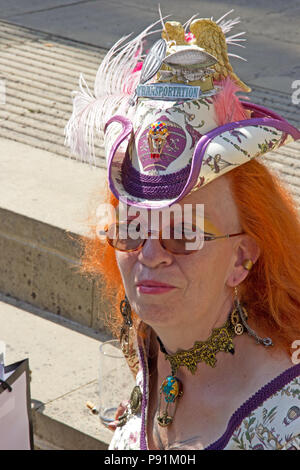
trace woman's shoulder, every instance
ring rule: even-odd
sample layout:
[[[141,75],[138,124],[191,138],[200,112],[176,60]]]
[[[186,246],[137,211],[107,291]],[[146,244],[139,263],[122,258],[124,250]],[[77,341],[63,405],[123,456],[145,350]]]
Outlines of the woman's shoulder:
[[[222,448],[231,449],[242,449],[253,450],[257,449],[268,450],[300,449],[300,364],[290,367],[277,376],[262,387],[241,406],[234,414],[229,423],[227,444]]]

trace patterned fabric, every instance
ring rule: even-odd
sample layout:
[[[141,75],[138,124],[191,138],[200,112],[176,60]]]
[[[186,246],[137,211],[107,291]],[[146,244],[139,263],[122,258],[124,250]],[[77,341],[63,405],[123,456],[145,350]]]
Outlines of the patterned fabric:
[[[230,418],[226,431],[217,441],[208,446],[204,450],[300,450],[300,363],[288,369],[261,388],[240,407]],[[146,326],[141,322],[140,329],[148,331],[146,337],[143,341],[141,336],[137,336],[136,346],[139,357],[140,367],[136,377],[136,385],[140,387],[143,395],[141,409],[136,415],[131,415],[125,425],[116,429],[109,447],[110,450],[148,450],[146,433],[147,425],[149,376],[147,359],[151,328]]]
[[[279,117],[274,119],[270,117],[273,113],[266,109],[260,111],[265,113],[264,117],[254,118],[257,105],[249,103],[244,107],[254,111],[252,118],[225,124],[216,128],[215,111],[213,101],[210,97],[188,102],[171,102],[143,100],[138,104],[132,121],[117,115],[109,121],[105,139],[105,147],[108,158],[108,173],[110,189],[121,202],[147,208],[162,208],[170,205],[236,167],[288,143],[292,139],[296,140],[300,138],[299,130],[290,130],[289,125]],[[152,134],[157,123],[164,124],[166,133],[158,140]]]

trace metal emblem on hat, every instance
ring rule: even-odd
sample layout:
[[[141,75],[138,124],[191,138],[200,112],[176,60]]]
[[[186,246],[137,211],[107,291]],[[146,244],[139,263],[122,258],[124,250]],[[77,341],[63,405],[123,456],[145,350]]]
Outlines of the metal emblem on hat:
[[[162,62],[168,66],[168,70],[160,69],[160,81],[171,81],[186,83],[194,82],[196,81],[205,82],[208,76],[214,74],[216,70],[209,68],[218,62],[216,58],[211,54],[205,51],[204,49],[197,46],[171,46],[172,51]]]
[[[151,158],[159,158],[161,155],[166,142],[166,140],[169,134],[167,126],[165,122],[162,121],[158,121],[151,124],[148,134],[148,142],[151,154],[150,153]]]
[[[129,105],[135,105],[136,99],[138,95],[137,92],[139,86],[144,84],[150,80],[157,73],[161,66],[164,58],[165,58],[167,45],[165,39],[160,39],[154,43],[146,57],[142,67],[140,79],[140,84],[135,92],[134,97],[129,100]]]
[[[144,64],[145,68],[142,72],[140,82],[136,89],[135,97],[146,98],[157,100],[174,101],[179,101],[196,100],[201,97],[214,95],[217,91],[217,87],[214,87],[212,77],[215,72],[211,67],[218,63],[216,57],[195,45],[187,45],[181,46],[173,45],[170,47],[168,55],[166,55],[166,50],[161,44],[155,43],[145,60]],[[155,83],[145,84],[156,74],[157,72],[157,78]],[[157,48],[160,52],[157,56]]]

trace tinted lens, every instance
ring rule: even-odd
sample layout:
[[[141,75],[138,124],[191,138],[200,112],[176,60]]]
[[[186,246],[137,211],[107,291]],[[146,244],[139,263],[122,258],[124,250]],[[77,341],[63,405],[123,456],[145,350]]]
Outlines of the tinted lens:
[[[202,247],[203,239],[203,232],[197,227],[193,225],[183,224],[181,223],[174,226],[172,224],[170,227],[170,238],[163,238],[162,243],[165,248],[166,249],[175,254],[188,254],[192,253],[196,251]]]
[[[130,224],[124,223],[119,223],[113,224],[108,228],[107,237],[109,244],[119,251],[132,251],[138,249],[142,244],[144,240],[140,237],[139,232],[140,229],[139,224],[134,224],[131,222]]]
[[[172,225],[167,228],[165,227],[162,233],[161,243],[164,248],[174,254],[190,254],[202,248],[203,244],[203,240],[211,239],[210,234],[203,233],[198,227],[181,224]],[[134,251],[138,249],[143,245],[144,239],[140,234],[141,226],[131,221],[128,223],[118,223],[110,225],[107,232],[107,239],[110,245],[120,251]]]

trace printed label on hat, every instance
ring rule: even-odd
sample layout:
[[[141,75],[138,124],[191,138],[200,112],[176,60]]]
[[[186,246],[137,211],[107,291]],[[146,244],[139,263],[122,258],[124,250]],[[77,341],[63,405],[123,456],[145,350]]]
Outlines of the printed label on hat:
[[[139,85],[136,90],[137,96],[145,98],[152,98],[158,100],[166,100],[170,101],[183,100],[194,100],[199,98],[203,94],[201,90],[200,86],[181,85],[175,84],[171,84],[153,83],[155,84],[143,85]]]

